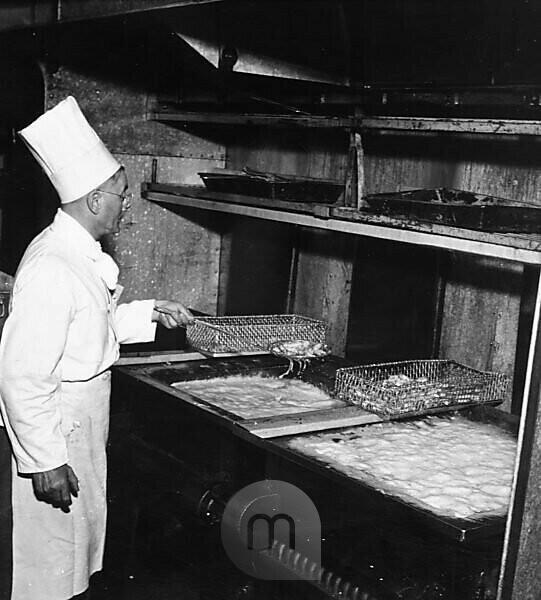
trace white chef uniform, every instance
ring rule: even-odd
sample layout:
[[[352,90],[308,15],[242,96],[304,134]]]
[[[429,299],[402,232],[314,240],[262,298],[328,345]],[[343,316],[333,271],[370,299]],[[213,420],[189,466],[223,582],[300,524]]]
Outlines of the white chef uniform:
[[[115,288],[118,270],[112,258],[102,252],[100,244],[74,219],[59,208],[53,223],[33,240],[21,261],[14,284],[11,313],[6,322],[0,342],[0,408],[13,451],[16,465],[12,478],[13,532],[13,575],[12,600],[65,600],[86,590],[90,575],[101,568],[105,533],[106,505],[106,463],[105,450],[109,422],[110,366],[118,359],[120,342],[144,342],[154,340],[155,324],[151,321],[154,299],[116,306],[111,290]],[[26,474],[51,470],[66,463],[70,465],[79,479],[80,491],[68,514],[35,498],[31,479]],[[57,188],[63,202],[80,192],[80,182],[74,181],[71,172]],[[107,157],[101,161],[102,170],[99,179],[115,165]],[[87,192],[99,185],[87,180]],[[40,155],[48,153],[41,147]]]

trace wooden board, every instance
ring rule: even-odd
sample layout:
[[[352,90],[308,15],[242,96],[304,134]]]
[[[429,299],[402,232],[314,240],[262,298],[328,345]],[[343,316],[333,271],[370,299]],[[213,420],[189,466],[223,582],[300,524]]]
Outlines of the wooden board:
[[[175,195],[148,191],[145,196],[150,200],[172,206],[188,207],[229,214],[240,215],[327,230],[388,240],[461,252],[468,254],[487,256],[536,265],[541,264],[541,241],[538,236],[520,236],[509,234],[499,234],[501,238],[494,238],[488,233],[481,239],[477,239],[482,233],[468,230],[449,231],[442,225],[440,232],[436,233],[438,226],[434,225],[412,223],[404,220],[400,222],[396,219],[389,219],[384,224],[383,217],[379,217],[381,225],[377,224],[372,218],[361,215],[356,211],[349,210],[348,218],[344,218],[346,209],[332,209],[330,218],[322,218],[270,208],[230,204],[210,199],[206,200],[193,198],[181,194]],[[339,219],[334,215],[334,211],[340,211]]]
[[[314,433],[334,429],[394,421],[412,418],[421,418],[427,416],[454,412],[458,410],[466,410],[478,407],[478,403],[465,403],[460,405],[453,405],[427,409],[421,413],[411,412],[395,416],[381,416],[375,413],[367,411],[358,406],[347,406],[321,410],[259,418],[239,420],[236,424],[260,438],[267,439],[309,433]],[[486,402],[482,406],[496,405],[500,402]]]
[[[114,364],[114,366],[126,366],[146,364],[153,364],[199,360],[203,360],[207,357],[197,352],[167,351],[161,351],[163,352],[147,353],[144,352],[131,354],[129,353],[122,355]]]
[[[201,355],[205,357],[214,358],[226,358],[233,357],[252,356],[259,355],[270,354],[270,352],[259,350],[253,351],[231,352],[211,352],[201,351]]]
[[[541,136],[541,121],[508,119],[482,119],[411,117],[347,117],[304,115],[282,115],[247,113],[192,112],[165,108],[149,113],[149,119],[163,121],[186,123],[208,123],[228,125],[238,125],[321,128],[347,128],[368,130],[412,131],[419,133],[430,132],[447,132],[504,136],[519,135]]]
[[[474,261],[464,256],[453,256],[447,276],[439,357],[453,359],[483,371],[492,371],[504,373],[512,380],[514,370],[522,275],[522,265],[484,258],[479,258]],[[512,386],[508,387],[505,408],[509,409],[512,393]]]
[[[218,315],[281,314],[286,312],[286,300],[288,292],[292,239],[292,228],[278,223],[241,217],[232,219],[220,215],[222,222],[227,224],[222,237],[222,250],[220,264],[220,290]]]
[[[533,251],[541,251],[541,234],[495,233],[491,233],[426,222],[414,221],[406,218],[381,215],[365,211],[358,211],[347,208],[333,207],[330,211],[330,217],[377,226],[382,226],[407,231],[416,231],[441,236],[442,248],[446,244],[450,249],[468,252],[467,247],[451,247],[443,237],[450,237],[472,242],[468,247],[475,248],[474,242],[489,245],[498,245]],[[470,252],[472,253],[483,254],[480,252]]]
[[[293,312],[325,321],[328,325],[327,342],[335,355],[344,356],[346,346],[352,276],[357,239],[352,236],[332,234],[328,232],[313,230],[303,230],[300,237],[296,284],[294,294]]]
[[[288,435],[320,431],[338,428],[379,422],[383,420],[377,415],[364,410],[356,406],[341,407],[336,408],[277,416],[246,420],[237,422],[238,426],[246,429],[258,437],[268,439]]]
[[[360,126],[365,129],[425,132],[448,132],[495,135],[522,135],[541,136],[541,122],[529,120],[499,119],[434,118],[426,117],[392,117],[365,117],[360,119]]]
[[[192,185],[183,187],[185,194],[193,198],[210,198],[230,203],[266,207],[275,207],[286,210],[309,214],[320,213],[326,206],[328,214],[330,210],[331,204],[327,204],[278,200],[267,197],[258,197],[241,194],[210,191],[206,188],[200,185]],[[178,184],[147,184],[142,187],[144,191],[149,190],[154,192],[175,194],[179,188]],[[200,181],[195,181],[196,184]]]
[[[316,116],[312,115],[301,116],[247,113],[229,113],[180,111],[173,109],[169,111],[163,108],[149,114],[149,119],[160,121],[186,123],[199,123],[223,125],[268,126],[289,128],[298,127],[323,129],[351,127],[355,126],[355,120],[350,117]]]

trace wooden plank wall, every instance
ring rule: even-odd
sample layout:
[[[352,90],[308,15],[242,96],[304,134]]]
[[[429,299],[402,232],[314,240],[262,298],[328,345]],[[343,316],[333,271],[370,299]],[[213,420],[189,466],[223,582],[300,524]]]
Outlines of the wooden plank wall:
[[[143,297],[175,298],[196,309],[212,314],[216,314],[221,240],[220,227],[215,217],[199,211],[176,213],[144,200],[139,195],[141,182],[150,180],[153,160],[157,160],[157,178],[162,182],[196,184],[200,182],[197,172],[211,167],[224,166],[225,150],[219,144],[159,123],[146,121],[145,116],[149,93],[145,88],[146,81],[141,81],[139,89],[130,88],[101,74],[99,67],[89,72],[64,66],[46,72],[46,107],[51,107],[69,94],[74,95],[91,123],[109,148],[126,168],[135,197],[120,235],[106,240],[105,245],[120,265],[121,283],[125,286],[124,301]]]
[[[541,173],[532,160],[536,145],[520,142],[518,153],[516,143],[479,141],[448,136],[380,136],[368,135],[364,141],[366,150],[365,165],[366,193],[374,193],[441,186],[469,190],[507,198],[537,201],[537,183]],[[523,268],[515,263],[450,254],[447,269],[440,356],[459,360],[477,368],[499,371],[513,376]],[[304,231],[300,238],[294,311],[330,320],[332,345],[343,352],[347,335],[347,319],[342,316],[348,311],[355,241],[348,236]],[[248,166],[261,170],[345,179],[347,163],[347,142],[335,132],[288,132],[259,129],[248,136],[238,135],[235,144],[228,147],[227,164],[234,169]],[[267,254],[272,256],[272,248],[267,248]],[[510,407],[510,390],[506,406]]]
[[[220,269],[220,288],[218,310],[219,314],[235,315],[258,314],[280,314],[286,312],[292,251],[292,227],[258,219],[243,217],[229,218],[229,215],[222,215],[224,219],[224,234],[222,238],[222,245]]]
[[[379,193],[399,190],[441,186],[473,191],[511,199],[526,200],[538,203],[541,168],[535,164],[537,142],[491,141],[445,136],[433,137],[393,136],[368,136],[365,141],[366,157],[366,193]],[[510,262],[479,258],[451,253],[447,274],[440,352],[441,357],[456,359],[481,369],[493,369],[513,376],[522,281],[522,266]],[[510,391],[505,407],[510,407]]]
[[[344,354],[346,342],[351,282],[356,241],[353,236],[332,234],[310,230],[300,230],[291,242],[298,250],[295,285],[289,307],[296,313],[327,320],[330,326],[328,341],[336,354]],[[236,135],[234,143],[228,146],[227,163],[229,167],[241,169],[247,166],[258,170],[286,174],[327,178],[345,182],[348,154],[348,137],[344,132],[303,130],[289,131],[260,128]],[[260,250],[263,264],[269,264],[263,257],[275,255],[276,247],[272,242]],[[290,269],[289,261],[284,257],[280,264],[273,263],[275,268]]]
[[[513,600],[537,599],[541,597],[541,567],[539,559],[539,549],[541,545],[541,503],[540,499],[541,485],[541,403],[537,411],[537,416],[535,420],[535,432],[533,436],[531,457],[529,463],[529,471],[523,518],[520,530],[520,536],[516,568],[514,574],[513,590],[511,596]]]
[[[335,354],[344,356],[349,320],[349,311],[356,240],[353,236],[321,231],[305,231],[299,247],[299,260],[295,293],[294,312],[327,321],[329,325],[328,341]]]

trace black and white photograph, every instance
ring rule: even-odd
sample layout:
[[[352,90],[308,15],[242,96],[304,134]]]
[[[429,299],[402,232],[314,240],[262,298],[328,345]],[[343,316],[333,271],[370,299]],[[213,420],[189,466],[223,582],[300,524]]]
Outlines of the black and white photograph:
[[[0,600],[541,600],[541,2],[523,0],[0,0]]]

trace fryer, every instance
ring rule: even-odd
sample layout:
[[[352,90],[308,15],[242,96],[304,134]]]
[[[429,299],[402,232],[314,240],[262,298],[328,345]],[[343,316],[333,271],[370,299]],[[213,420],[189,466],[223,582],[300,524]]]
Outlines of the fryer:
[[[505,524],[505,517],[493,517],[470,521],[443,517],[398,498],[383,493],[289,447],[290,435],[268,438],[258,436],[243,424],[243,419],[171,387],[174,382],[254,373],[281,374],[287,361],[271,355],[259,355],[118,367],[115,371],[115,388],[123,390],[113,406],[123,415],[129,414],[129,435],[141,441],[149,454],[155,454],[160,465],[166,456],[190,466],[210,487],[224,484],[231,493],[252,482],[267,478],[289,481],[305,491],[315,502],[321,515],[324,529],[324,563],[326,568],[341,574],[331,577],[327,597],[344,597],[343,592],[333,596],[332,589],[337,576],[354,587],[371,590],[370,594],[375,598],[424,600],[430,598],[490,600],[493,587],[486,578],[497,570]],[[304,379],[332,393],[336,370],[351,365],[346,360],[331,356],[307,368]],[[467,410],[468,418],[490,421],[507,430],[516,430],[516,422],[490,405]],[[404,566],[406,573],[400,573],[396,561],[407,560],[408,550],[427,562],[419,572],[419,559]],[[409,576],[415,579],[410,596],[399,594]],[[380,566],[379,576],[372,581],[371,563]],[[426,590],[447,589],[444,594],[428,596]],[[439,570],[448,568],[452,571],[441,580]],[[387,556],[395,556],[391,564],[385,565]],[[466,588],[471,595],[455,595]],[[202,442],[206,453],[199,452]],[[449,579],[462,582],[449,584]]]

